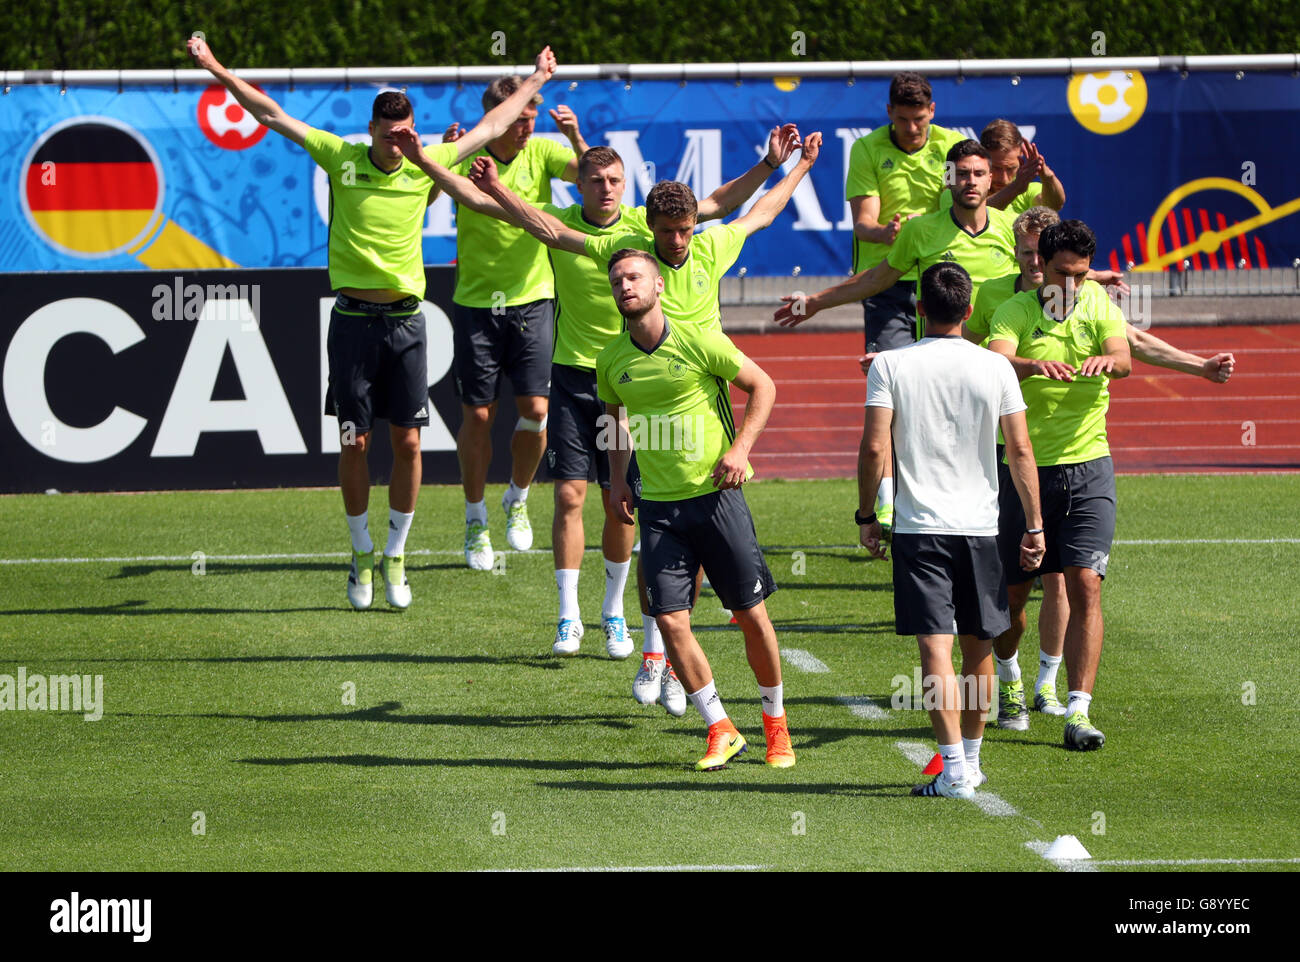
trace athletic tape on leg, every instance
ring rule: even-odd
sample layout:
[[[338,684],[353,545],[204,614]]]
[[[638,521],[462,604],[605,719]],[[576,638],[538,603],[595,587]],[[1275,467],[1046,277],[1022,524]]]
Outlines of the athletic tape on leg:
[[[545,429],[549,415],[544,415],[540,421],[527,418],[521,416],[516,422],[515,431],[526,431],[536,433],[540,433]]]

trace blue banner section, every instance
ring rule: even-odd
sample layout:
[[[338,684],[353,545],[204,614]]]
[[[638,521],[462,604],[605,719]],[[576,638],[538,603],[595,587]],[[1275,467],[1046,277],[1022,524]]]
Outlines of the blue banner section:
[[[325,266],[328,231],[326,181],[303,150],[261,127],[218,86],[127,88],[16,86],[0,102],[0,272]],[[1013,120],[1037,144],[1066,187],[1064,216],[1083,218],[1097,231],[1099,264],[1163,266],[1188,260],[1194,269],[1290,266],[1300,251],[1300,176],[1292,160],[1300,153],[1300,79],[1282,74],[1113,72],[1068,76],[933,78],[937,123],[975,134],[997,116]],[[888,80],[809,79],[800,81],[558,82],[547,86],[537,133],[563,141],[545,111],[561,102],[576,110],[589,144],[610,144],[626,159],[629,203],[639,203],[657,179],[685,180],[701,198],[760,158],[770,127],[789,120],[826,137],[821,161],[774,225],[750,241],[732,272],[745,267],[751,276],[846,273],[851,262],[851,224],[843,189],[850,148],[856,138],[885,122]],[[292,116],[347,138],[365,140],[375,85],[300,84],[265,88]],[[480,118],[482,85],[410,85],[418,131],[432,144],[453,120],[470,127]],[[447,264],[455,259],[455,211],[444,196],[431,207],[423,230],[426,263]],[[556,183],[556,203],[577,201],[576,191]]]

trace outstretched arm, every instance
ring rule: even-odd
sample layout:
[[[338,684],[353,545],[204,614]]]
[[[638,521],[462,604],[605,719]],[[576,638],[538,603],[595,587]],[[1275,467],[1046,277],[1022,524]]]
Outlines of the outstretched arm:
[[[439,190],[445,190],[454,201],[462,206],[480,213],[497,218],[517,227],[522,226],[497,203],[478,189],[471,181],[433,161],[424,150],[417,134],[411,127],[397,126],[392,129],[392,134],[403,154],[431,178],[435,184],[430,193],[430,204]]]
[[[741,227],[748,237],[767,227],[786,205],[798,184],[813,166],[818,156],[822,139],[820,132],[814,132],[808,136],[802,145],[800,159],[793,169],[770,191],[763,196],[748,212],[734,221],[733,226]]]
[[[307,124],[286,114],[277,102],[264,93],[236,76],[217,61],[204,38],[195,35],[188,40],[187,49],[199,67],[207,70],[224,86],[229,90],[239,104],[262,125],[283,135],[298,146],[303,146],[306,137],[312,128]]]
[[[797,127],[792,123],[770,130],[768,150],[765,156],[746,173],[720,186],[698,205],[697,217],[700,222],[723,218],[739,207],[763,185],[774,171],[778,170],[781,166],[801,144]]]
[[[500,182],[494,160],[487,157],[480,157],[475,160],[470,179],[473,185],[499,205],[506,215],[503,219],[521,226],[531,235],[549,247],[586,256],[585,235],[567,227],[551,215],[523,201]]]
[[[1126,335],[1132,356],[1143,362],[1173,370],[1202,377],[1215,383],[1225,383],[1230,377],[1235,367],[1235,357],[1230,353],[1219,353],[1206,359],[1183,351],[1147,331],[1142,330],[1131,324],[1126,324]]]
[[[857,274],[843,282],[812,295],[786,295],[782,297],[783,304],[773,315],[778,326],[795,327],[821,310],[874,296],[897,283],[904,273],[889,265],[887,258],[869,270]]]
[[[491,141],[502,135],[509,126],[514,123],[533,97],[552,76],[556,68],[556,60],[548,45],[535,58],[535,71],[504,101],[485,114],[476,126],[467,133],[453,132],[454,124],[446,131],[457,145],[458,151],[456,162],[459,163],[476,153]]]

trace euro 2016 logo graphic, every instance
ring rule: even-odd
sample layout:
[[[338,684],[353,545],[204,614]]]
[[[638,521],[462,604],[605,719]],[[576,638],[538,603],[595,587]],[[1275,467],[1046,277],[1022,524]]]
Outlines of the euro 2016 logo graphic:
[[[1130,129],[1140,120],[1147,106],[1147,88],[1142,74],[1137,71],[1111,71],[1075,75],[1071,77],[1067,91],[1067,101],[1072,114],[1081,125],[1093,133],[1104,135],[1114,135]]]
[[[232,93],[223,86],[211,84],[199,98],[197,113],[198,125],[206,137],[216,146],[229,150],[243,150],[259,142],[269,130],[262,125],[236,101]]]

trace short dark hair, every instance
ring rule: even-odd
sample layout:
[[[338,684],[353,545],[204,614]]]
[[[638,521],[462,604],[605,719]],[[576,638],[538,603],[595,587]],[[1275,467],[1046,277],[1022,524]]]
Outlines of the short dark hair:
[[[655,257],[648,252],[637,248],[622,248],[612,254],[608,263],[608,270],[611,271],[616,264],[627,259],[642,259],[648,262],[652,267],[655,275],[660,273],[659,267]]]
[[[577,170],[579,182],[586,176],[589,171],[602,169],[616,163],[622,166],[622,160],[620,156],[613,148],[604,145],[590,148],[582,153],[578,159],[578,166]]]
[[[1049,262],[1060,251],[1068,251],[1091,262],[1096,252],[1097,245],[1095,233],[1082,221],[1075,219],[1062,221],[1043,230],[1039,239],[1039,253],[1044,263]]]
[[[980,135],[980,142],[987,150],[1018,150],[1024,142],[1022,134],[1017,125],[1008,120],[999,118],[992,121],[984,128]]]
[[[972,282],[968,273],[960,264],[953,262],[940,262],[926,269],[922,275],[919,303],[924,307],[926,321],[937,324],[951,324],[961,321],[971,301]]]
[[[655,220],[660,217],[678,219],[686,217],[698,218],[698,205],[694,194],[690,187],[683,183],[672,181],[663,181],[654,185],[646,197],[646,215],[648,224],[653,227]]]
[[[965,157],[977,156],[989,161],[989,152],[980,142],[972,139],[967,139],[954,144],[947,153],[946,160],[953,165]]]
[[[392,90],[381,91],[375,98],[372,107],[372,121],[377,121],[382,119],[391,120],[402,120],[413,116],[413,108],[411,102],[403,92]]]
[[[506,100],[519,89],[523,82],[519,76],[507,76],[496,79],[489,84],[481,98],[481,102],[485,113]],[[531,104],[539,104],[544,101],[540,93],[535,93],[531,100]]]
[[[892,79],[889,90],[889,105],[896,106],[927,107],[933,100],[931,85],[923,76],[916,72],[906,71],[896,74]]]

